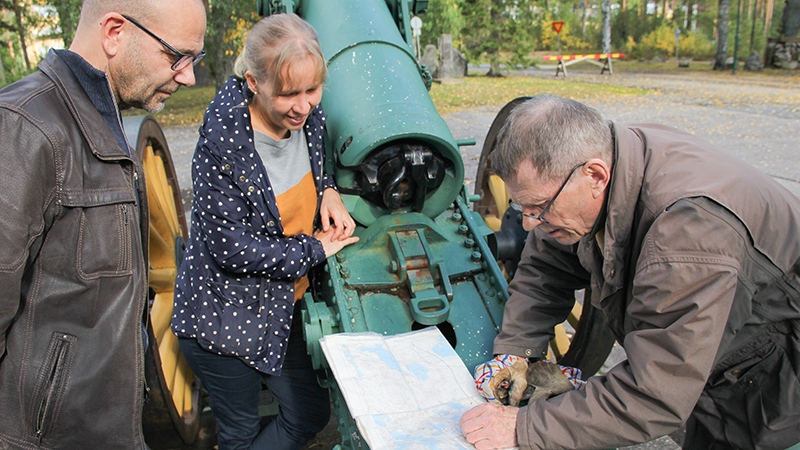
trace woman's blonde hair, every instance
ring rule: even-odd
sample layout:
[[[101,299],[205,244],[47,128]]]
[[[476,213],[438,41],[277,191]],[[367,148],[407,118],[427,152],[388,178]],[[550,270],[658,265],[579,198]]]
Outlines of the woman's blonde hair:
[[[284,81],[282,77],[281,70],[287,63],[290,69],[295,63],[303,60],[309,56],[313,59],[316,69],[315,77],[320,83],[324,83],[327,73],[326,63],[319,44],[316,32],[312,26],[295,14],[276,14],[264,18],[255,25],[246,38],[245,45],[234,66],[234,74],[241,79],[245,78],[245,72],[249,70],[257,82],[262,83],[271,80],[273,87],[273,92],[279,92],[283,89]]]

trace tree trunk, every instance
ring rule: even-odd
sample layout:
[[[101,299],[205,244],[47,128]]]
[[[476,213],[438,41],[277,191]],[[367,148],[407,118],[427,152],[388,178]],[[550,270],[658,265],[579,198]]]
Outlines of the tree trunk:
[[[793,38],[798,36],[798,32],[800,32],[800,0],[786,0],[785,7],[783,13],[783,20],[782,35],[785,37]]]
[[[602,12],[603,41],[602,44],[603,46],[602,53],[608,54],[611,53],[611,37],[610,14],[610,0],[603,0],[601,8]]]
[[[25,37],[25,33],[26,29],[23,27],[22,18],[22,10],[19,5],[17,0],[13,0],[13,4],[16,20],[17,29],[20,40],[21,51],[23,55],[25,64],[27,70],[31,69],[30,61],[28,57],[27,50],[27,46]]]
[[[627,6],[627,0],[622,0],[621,5],[621,35],[623,39],[623,42],[627,43],[627,36],[628,38],[626,26]]]
[[[757,19],[759,15],[759,10],[761,7],[761,0],[756,0],[752,11],[751,22],[750,45],[750,51],[751,55],[754,50],[755,46],[755,32]]]
[[[765,11],[766,15],[764,29],[765,42],[769,35],[769,30],[771,26],[772,17],[774,5],[774,0],[767,0],[767,5]]]
[[[503,77],[503,75],[501,71],[499,61],[491,61],[490,64],[490,68],[486,75],[488,77]]]
[[[719,0],[717,32],[717,49],[715,61],[714,70],[726,70],[726,66],[725,62],[727,58],[728,27],[730,7],[730,0]]]
[[[590,8],[588,4],[588,0],[583,0],[582,22],[582,32],[581,39],[584,40],[585,38],[585,34],[587,18],[587,12]]]
[[[693,0],[687,0],[687,12],[686,17],[685,28],[687,31],[691,31],[693,8],[694,10]]]

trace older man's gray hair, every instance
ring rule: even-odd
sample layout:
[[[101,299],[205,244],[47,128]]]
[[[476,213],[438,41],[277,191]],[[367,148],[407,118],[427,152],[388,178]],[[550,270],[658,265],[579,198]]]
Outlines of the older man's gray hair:
[[[575,165],[593,158],[599,158],[608,163],[612,164],[613,146],[611,133],[609,125],[596,110],[573,100],[547,95],[539,95],[528,100],[515,107],[498,135],[494,152],[490,156],[491,165],[495,173],[505,180],[515,177],[521,163],[526,160],[530,161],[543,182],[561,180]]]

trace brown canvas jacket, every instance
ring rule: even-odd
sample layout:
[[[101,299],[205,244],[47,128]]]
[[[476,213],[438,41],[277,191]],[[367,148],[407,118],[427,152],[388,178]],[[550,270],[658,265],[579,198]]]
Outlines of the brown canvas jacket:
[[[141,421],[144,388],[142,320],[147,298],[147,210],[137,205],[134,178],[141,170],[122,148],[70,70],[52,51],[35,73],[0,91],[0,284],[0,449],[144,449]]]
[[[654,125],[613,126],[615,141],[615,156],[604,225],[604,245],[601,252],[593,235],[572,246],[563,246],[536,231],[531,232],[516,275],[510,286],[502,330],[495,342],[494,352],[526,356],[544,356],[554,326],[566,318],[574,301],[573,290],[592,285],[592,305],[601,309],[629,358],[604,375],[591,378],[585,391],[575,391],[546,400],[539,400],[521,409],[517,422],[517,435],[521,448],[610,448],[648,441],[674,431],[690,417],[698,422],[705,443],[690,435],[684,448],[711,448],[708,439],[741,448],[785,449],[800,440],[800,384],[797,379],[800,357],[800,200],[760,171],[701,140],[672,128]]]

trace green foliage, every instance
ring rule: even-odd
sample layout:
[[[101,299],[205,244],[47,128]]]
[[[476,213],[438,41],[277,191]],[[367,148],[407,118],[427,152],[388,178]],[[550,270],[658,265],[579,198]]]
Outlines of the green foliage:
[[[462,12],[465,18],[465,28],[469,30],[462,38],[467,59],[474,60],[484,52],[493,66],[499,66],[499,54],[501,43],[501,36],[504,24],[502,0],[462,0]]]
[[[557,51],[559,39],[561,47],[562,53],[575,52],[582,52],[591,48],[591,44],[583,40],[581,37],[582,28],[580,10],[577,15],[572,11],[557,13],[553,11],[548,11],[539,16],[537,48],[539,50]],[[564,21],[560,34],[553,29],[552,22]]]
[[[559,80],[542,79],[537,77],[510,76],[501,78],[470,77],[465,78],[463,83],[455,85],[435,84],[431,90],[430,94],[439,114],[446,114],[465,109],[485,105],[503,105],[517,97],[535,95],[539,93],[548,93],[562,97],[586,99],[591,98],[606,98],[614,96],[631,96],[647,94],[647,90],[602,84],[586,83],[576,83]]]
[[[69,47],[72,41],[79,19],[82,0],[58,0],[50,2],[46,0],[37,0],[42,5],[51,3],[57,12],[57,29],[65,47]]]
[[[0,87],[12,83],[37,70],[36,67],[32,67],[30,70],[26,69],[23,61],[19,58],[15,58],[10,55],[7,46],[5,45],[0,46],[0,57],[2,57],[2,64],[5,80],[5,84],[0,83]]]
[[[438,39],[441,34],[451,34],[454,44],[460,42],[461,31],[466,21],[461,11],[461,8],[457,0],[430,0],[426,14],[421,17],[423,24],[420,40],[420,44],[423,49],[427,45],[438,45]]]
[[[260,18],[257,14],[254,0],[210,0],[207,16],[207,29],[205,37],[205,48],[207,55],[203,62],[209,67],[216,87],[219,88],[232,73],[233,65],[243,46],[247,34],[252,27]]]
[[[218,90],[212,85],[181,88],[172,96],[161,111],[154,115],[161,126],[183,125],[188,124],[201,123],[205,111]],[[128,110],[123,112],[123,116],[143,114],[140,110]]]
[[[658,56],[667,58],[675,56],[675,29],[665,24],[650,33],[644,35],[638,43],[631,36],[625,46],[625,50],[628,55],[635,58],[645,58],[649,59]],[[703,34],[684,32],[679,36],[678,56],[683,57],[690,57],[698,59],[712,57],[715,51],[714,46]]]
[[[463,43],[463,50],[471,61],[523,65],[530,65],[532,51],[557,52],[557,35],[551,26],[552,22],[560,21],[565,22],[560,36],[562,53],[578,53],[600,51],[602,47],[601,0],[430,0],[428,13],[423,19],[423,44],[435,43],[441,32],[451,32],[456,44]],[[611,50],[628,53],[632,57],[675,56],[675,29],[680,30],[678,55],[697,59],[713,57],[718,16],[718,0],[678,0],[666,2],[667,10],[665,15],[663,0],[625,0],[626,10],[622,10],[622,0],[613,0],[611,12]],[[780,0],[775,1],[770,29],[764,33],[764,1],[758,2],[761,9],[754,15],[757,0],[742,0],[742,14],[739,33],[739,59],[745,59],[753,49],[763,53],[767,38],[780,37],[784,2]],[[736,38],[737,0],[730,0],[728,43],[728,55],[732,54]]]

